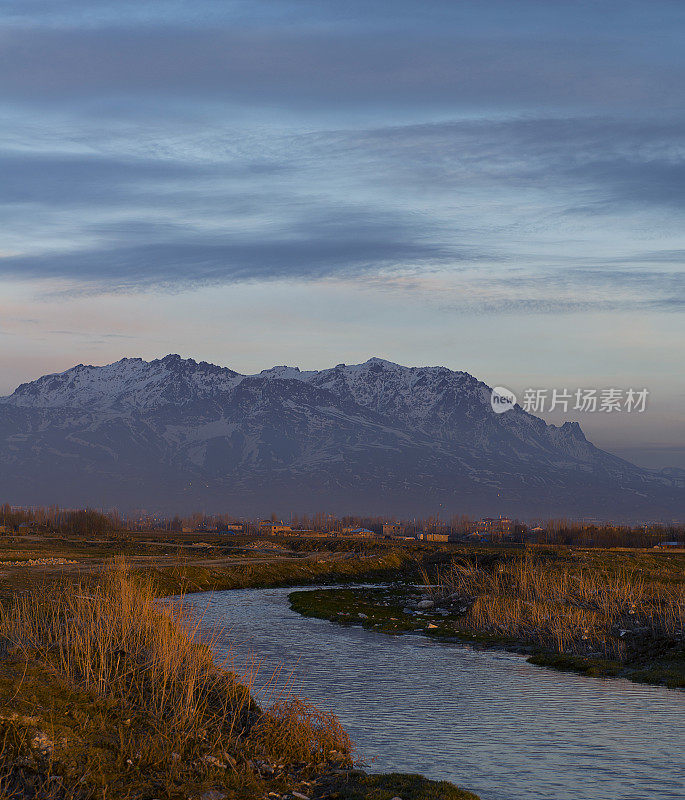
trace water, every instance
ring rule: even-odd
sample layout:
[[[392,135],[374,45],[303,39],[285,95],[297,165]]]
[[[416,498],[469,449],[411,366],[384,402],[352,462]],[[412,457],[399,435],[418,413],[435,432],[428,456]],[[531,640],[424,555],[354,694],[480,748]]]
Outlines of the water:
[[[263,680],[280,664],[292,671],[296,689],[318,706],[337,714],[372,771],[420,772],[430,778],[448,780],[476,792],[484,800],[680,800],[685,799],[685,693],[618,680],[600,680],[534,667],[519,655],[438,643],[419,636],[393,637],[357,628],[344,628],[326,621],[302,617],[290,610],[287,597],[291,589],[262,589],[196,594],[185,599],[202,615],[205,626],[229,626],[215,644],[219,659],[233,649],[236,670],[248,663],[252,653],[260,657]]]

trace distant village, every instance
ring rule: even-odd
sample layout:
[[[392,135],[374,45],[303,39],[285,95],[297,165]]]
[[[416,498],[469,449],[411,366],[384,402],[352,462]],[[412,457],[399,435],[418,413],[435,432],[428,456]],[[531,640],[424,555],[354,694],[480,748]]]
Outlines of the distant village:
[[[648,522],[628,524],[589,520],[551,519],[525,522],[504,515],[473,519],[465,515],[455,515],[445,520],[439,514],[422,519],[402,520],[373,517],[347,516],[340,517],[322,512],[310,516],[293,514],[287,521],[272,514],[269,519],[253,519],[235,518],[228,514],[210,515],[198,512],[186,517],[168,517],[142,510],[129,515],[86,509],[68,509],[53,507],[24,507],[0,504],[0,535],[21,535],[70,534],[88,537],[124,535],[128,532],[166,532],[180,535],[209,534],[241,537],[333,537],[349,539],[446,543],[480,543],[601,546],[606,547],[637,547],[680,548],[685,546],[685,526],[681,523]]]
[[[406,524],[386,521],[369,528],[356,526],[334,526],[331,530],[303,529],[282,522],[264,521],[259,523],[259,532],[268,535],[307,536],[330,536],[414,540],[442,542],[462,541],[470,539],[479,541],[500,540],[522,541],[529,529],[525,525],[505,517],[498,518],[486,518],[458,526],[458,530],[451,530],[449,525],[439,529],[427,529],[417,530],[415,524]],[[244,532],[244,525],[233,525],[229,528],[234,532]],[[536,533],[541,532],[543,528],[537,527],[530,530]]]
[[[195,520],[164,520],[143,515],[134,521],[129,521],[128,527],[141,530],[162,526],[185,533],[211,533],[273,537],[331,537],[368,540],[394,540],[441,543],[493,543],[580,544],[611,546],[684,547],[685,536],[682,526],[669,526],[658,522],[631,526],[595,521],[548,520],[542,524],[529,524],[506,516],[486,517],[475,520],[463,515],[444,522],[437,517],[420,520],[405,521],[350,518],[337,519],[333,515],[317,514],[311,520],[306,517],[286,522],[281,519],[227,521],[195,514]]]
[[[506,517],[491,518],[487,517],[477,521],[472,521],[462,517],[455,521],[444,523],[435,520],[404,522],[376,520],[367,521],[365,525],[340,520],[328,515],[315,515],[314,519],[292,522],[273,519],[265,520],[220,522],[213,518],[184,521],[182,525],[172,527],[184,533],[217,533],[273,536],[358,538],[367,539],[391,539],[441,542],[506,540],[521,541],[529,534],[537,535],[544,530],[540,525],[531,528],[520,522]],[[142,530],[162,523],[161,519],[143,516],[131,521],[129,527]]]

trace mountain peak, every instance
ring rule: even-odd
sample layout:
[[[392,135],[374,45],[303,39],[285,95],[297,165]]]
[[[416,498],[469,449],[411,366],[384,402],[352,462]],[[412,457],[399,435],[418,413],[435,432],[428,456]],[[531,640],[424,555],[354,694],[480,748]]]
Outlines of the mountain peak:
[[[311,512],[325,508],[358,513],[432,512],[440,503],[455,513],[540,513],[543,500],[549,513],[571,515],[601,508],[633,508],[666,486],[674,493],[675,478],[648,473],[592,446],[576,421],[552,426],[516,407],[500,415],[492,412],[489,388],[473,376],[443,367],[406,367],[375,356],[360,364],[310,371],[279,365],[250,376],[209,363],[170,354],[158,359],[126,358],[104,366],[82,365],[20,385],[10,397],[0,400],[0,482],[22,503],[59,502],[72,505],[153,505],[168,512],[209,506],[239,514],[298,508]],[[675,509],[683,494],[663,496]]]
[[[370,357],[363,365],[374,365],[396,367],[402,368],[406,368],[394,362],[378,357]],[[340,366],[346,366],[344,363]]]
[[[20,385],[13,394],[3,399],[5,403],[22,407],[97,409],[136,408],[140,409],[185,402],[233,388],[242,376],[230,369],[182,358],[177,354],[172,354],[149,362],[139,358],[123,358],[116,362],[101,366],[79,364],[61,373],[46,375],[32,382]]]

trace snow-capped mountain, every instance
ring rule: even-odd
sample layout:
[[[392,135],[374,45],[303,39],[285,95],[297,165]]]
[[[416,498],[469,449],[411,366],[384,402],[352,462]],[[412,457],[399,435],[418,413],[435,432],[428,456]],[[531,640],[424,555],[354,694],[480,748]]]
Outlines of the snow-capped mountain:
[[[192,360],[184,360],[174,354],[159,360],[146,362],[139,358],[124,358],[117,362],[101,367],[78,365],[60,374],[46,375],[32,382],[20,385],[11,396],[0,400],[16,406],[38,408],[63,408],[135,410],[141,411],[169,404],[182,404],[228,392],[245,377],[229,369],[202,362],[198,364]]]
[[[442,509],[447,513],[603,515],[608,517],[673,516],[685,507],[679,481],[643,470],[590,444],[576,422],[554,427],[516,407],[502,414],[492,413],[489,387],[468,374],[439,367],[405,367],[378,359],[316,371],[280,366],[247,376],[223,367],[170,355],[150,362],[135,358],[100,367],[82,365],[20,385],[12,395],[0,399],[0,501],[153,508],[171,512],[199,509],[252,513],[326,510],[340,512],[422,514]]]

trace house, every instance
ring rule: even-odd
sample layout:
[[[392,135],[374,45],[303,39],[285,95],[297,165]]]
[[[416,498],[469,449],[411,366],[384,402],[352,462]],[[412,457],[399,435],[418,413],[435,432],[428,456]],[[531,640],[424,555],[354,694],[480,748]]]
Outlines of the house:
[[[470,525],[469,532],[470,536],[475,534],[479,534],[481,538],[494,539],[499,539],[511,537],[515,532],[516,525],[514,521],[507,517],[491,518],[487,517],[475,522]]]
[[[382,535],[388,537],[404,537],[404,527],[398,523],[384,522],[382,528]]]
[[[243,524],[226,524],[221,526],[221,530],[217,532],[224,533],[236,533],[243,532],[244,528]]]
[[[262,522],[260,525],[260,533],[272,535],[280,533],[291,533],[293,529],[291,525],[286,525],[281,522]]]
[[[440,542],[450,542],[450,534],[446,532],[428,532],[424,534],[424,538],[429,541]]]

